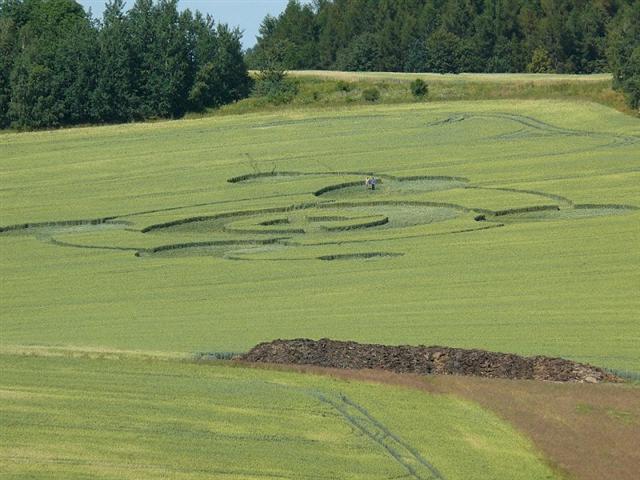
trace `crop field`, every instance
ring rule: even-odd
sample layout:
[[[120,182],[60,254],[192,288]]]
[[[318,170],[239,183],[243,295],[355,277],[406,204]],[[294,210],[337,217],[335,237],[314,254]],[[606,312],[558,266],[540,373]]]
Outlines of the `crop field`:
[[[534,444],[514,429],[527,430],[507,404],[495,414],[484,386],[419,391],[384,385],[194,362],[191,356],[200,351],[223,357],[275,338],[326,337],[372,343],[441,345],[566,358],[637,374],[640,370],[640,248],[640,124],[637,119],[586,101],[490,101],[358,106],[331,110],[288,110],[165,122],[0,135],[0,469],[11,478],[85,478],[88,474],[101,478],[301,478],[533,479],[560,478],[555,465],[533,431]],[[611,401],[625,435],[635,436],[639,408],[635,399],[619,405]],[[364,179],[373,175],[379,180],[375,190],[365,189]],[[583,404],[566,403],[568,415]],[[566,456],[570,465],[591,465]],[[531,424],[550,420],[542,412]],[[533,399],[525,384],[520,395]]]
[[[635,119],[593,104],[550,102],[460,102],[448,104],[355,108],[322,115],[289,112],[1,136],[1,243],[3,291],[0,304],[4,345],[36,344],[182,352],[207,351],[245,351],[255,343],[279,337],[329,337],[367,342],[443,344],[528,354],[558,355],[615,369],[640,370],[638,310],[640,215],[640,127]],[[375,192],[364,188],[364,177],[371,173],[381,180]]]
[[[454,478],[534,480],[556,478],[529,441],[496,416],[467,401],[440,395],[428,395],[414,390],[295,374],[135,358],[103,359],[1,355],[0,364],[4,373],[0,382],[0,419],[4,427],[0,432],[0,466],[6,478],[26,478],[30,473],[42,478],[238,478],[382,479],[395,478],[435,479]]]
[[[568,83],[581,82],[602,82],[611,80],[611,74],[606,73],[586,75],[568,74],[545,74],[517,73],[513,74],[495,73],[463,73],[455,74],[421,73],[381,72],[352,72],[321,70],[302,70],[290,72],[294,77],[326,78],[350,81],[371,80],[411,81],[417,77],[429,82],[437,82],[442,81],[447,82],[456,81],[461,83],[476,82],[498,82],[509,84],[521,82],[548,83],[564,82]]]

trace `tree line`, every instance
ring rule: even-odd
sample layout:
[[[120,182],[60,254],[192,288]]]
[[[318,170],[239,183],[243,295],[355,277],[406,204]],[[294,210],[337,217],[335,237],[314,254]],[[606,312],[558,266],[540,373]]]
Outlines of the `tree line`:
[[[257,45],[247,53],[247,61],[252,68],[259,68],[277,50],[287,69],[322,69],[356,71],[435,72],[440,73],[479,72],[592,73],[613,71],[616,85],[630,92],[630,102],[638,106],[640,86],[640,36],[638,32],[640,0],[315,0],[312,4],[291,0],[282,14],[276,17],[268,16],[262,22]]]
[[[22,129],[54,127],[87,123],[113,123],[156,118],[177,118],[188,112],[220,106],[248,96],[252,83],[246,66],[280,74],[287,69],[323,69],[454,73],[459,72],[527,72],[588,73],[612,71],[615,87],[624,90],[632,108],[640,106],[640,0],[315,0],[312,4],[291,0],[280,16],[267,16],[262,23],[256,47],[242,55],[241,32],[200,13],[178,10],[178,0],[135,0],[129,10],[125,11],[125,0],[108,0],[102,18],[95,19],[74,0],[0,0],[0,128],[11,126]],[[260,75],[255,94],[278,96],[279,75]]]
[[[0,126],[27,129],[87,123],[112,123],[157,118],[173,118],[182,116],[185,112],[223,105],[247,96],[251,85],[241,46],[241,32],[224,24],[216,24],[211,17],[187,10],[180,12],[177,7],[178,0],[136,0],[129,11],[124,10],[125,0],[107,0],[102,19],[94,19],[74,0],[0,0]]]

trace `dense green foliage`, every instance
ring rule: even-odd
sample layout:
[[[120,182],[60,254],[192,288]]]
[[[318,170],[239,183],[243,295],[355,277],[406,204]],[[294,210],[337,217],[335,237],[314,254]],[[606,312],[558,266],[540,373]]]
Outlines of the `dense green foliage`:
[[[263,50],[274,42],[286,42],[288,67],[292,69],[332,69],[357,71],[508,72],[560,72],[590,73],[608,70],[605,49],[607,26],[628,0],[406,0],[320,0],[311,5],[291,0],[283,13],[276,18],[269,16],[263,21],[257,46],[250,52],[249,59],[253,64],[259,64]]]
[[[380,98],[380,93],[378,89],[374,87],[372,87],[365,89],[362,93],[363,99],[367,101],[368,102],[377,102]]]
[[[256,76],[253,92],[254,97],[263,98],[269,103],[277,105],[291,102],[298,92],[297,83],[290,80],[286,71],[286,66],[287,60],[283,57],[286,53],[285,47],[281,42],[276,42],[263,52],[263,59],[260,70]]]
[[[37,128],[83,123],[118,122],[154,118],[180,117],[187,111],[219,106],[243,98],[248,94],[250,81],[241,51],[240,32],[223,25],[215,25],[212,19],[189,11],[177,12],[177,0],[136,0],[128,12],[124,13],[124,0],[108,1],[101,23],[89,17],[75,0],[1,0],[0,8],[0,127]]]
[[[635,109],[640,109],[640,1],[636,0],[632,5],[625,8],[623,12],[611,26],[608,45],[609,61],[614,77],[614,87],[621,89],[627,95],[630,106]]]
[[[428,93],[428,86],[422,79],[418,78],[411,82],[410,87],[412,93],[416,98],[420,98],[425,97]]]
[[[639,279],[638,212],[603,208],[600,216],[572,208],[562,196],[577,204],[620,204],[640,206],[638,180],[640,127],[637,119],[596,104],[555,100],[439,101],[404,105],[370,104],[331,110],[295,109],[169,122],[74,129],[55,132],[0,135],[0,171],[4,187],[0,192],[0,224],[5,225],[126,215],[120,224],[36,228],[0,234],[2,344],[68,345],[163,351],[243,351],[258,342],[275,338],[322,337],[384,343],[439,344],[529,354],[563,356],[613,368],[640,371],[637,287]],[[401,202],[444,202],[470,208],[495,210],[561,204],[561,210],[499,217],[505,227],[454,234],[493,225],[492,221],[474,222],[475,211],[370,205],[309,208],[320,202],[365,202],[372,199],[361,185],[367,171],[383,179],[373,199]],[[276,212],[199,222],[142,233],[150,225],[187,218],[277,207]],[[135,257],[136,250],[211,240],[257,242],[167,251]],[[386,175],[464,176],[468,182],[395,181]],[[254,173],[315,172],[321,175],[263,176],[229,184],[227,178]],[[312,194],[327,185],[355,182],[357,186],[319,196]],[[346,93],[329,84],[335,96],[362,95],[360,83]],[[429,99],[445,92],[438,82],[430,80]],[[291,245],[257,243],[277,237],[290,237]],[[405,254],[368,259],[356,255],[377,252]],[[387,217],[388,224],[345,231],[356,224],[374,224]],[[335,262],[318,260],[318,256],[355,255]],[[409,82],[394,83],[410,98]],[[301,207],[286,213],[280,210],[293,205]]]

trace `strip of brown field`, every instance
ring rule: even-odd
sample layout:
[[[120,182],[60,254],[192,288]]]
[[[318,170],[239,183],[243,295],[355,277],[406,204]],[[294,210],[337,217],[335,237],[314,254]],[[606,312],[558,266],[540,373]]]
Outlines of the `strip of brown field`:
[[[637,480],[640,476],[640,387],[627,384],[578,384],[482,378],[462,376],[422,376],[410,374],[398,374],[375,370],[348,370],[299,365],[247,364],[255,367],[324,375],[342,379],[382,383],[418,389],[431,393],[454,395],[479,404],[507,421],[532,440],[553,468],[568,479],[585,480]]]

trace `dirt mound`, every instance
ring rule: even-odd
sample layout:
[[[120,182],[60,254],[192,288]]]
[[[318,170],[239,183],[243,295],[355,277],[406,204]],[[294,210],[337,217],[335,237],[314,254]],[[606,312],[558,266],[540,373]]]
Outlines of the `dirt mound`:
[[[351,369],[379,369],[400,373],[458,375],[516,379],[529,379],[566,382],[584,382],[593,383],[621,381],[618,377],[596,367],[563,359],[540,356],[528,357],[502,353],[435,346],[391,346],[322,339],[317,341],[308,339],[296,339],[294,340],[276,340],[258,345],[239,358],[243,361],[250,362],[312,365],[324,367]]]

